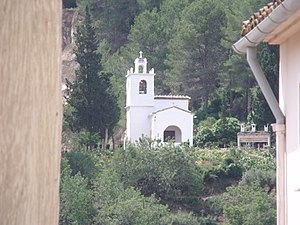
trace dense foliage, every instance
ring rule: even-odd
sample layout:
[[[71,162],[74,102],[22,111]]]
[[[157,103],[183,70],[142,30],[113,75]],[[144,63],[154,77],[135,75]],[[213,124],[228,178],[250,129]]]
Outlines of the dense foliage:
[[[267,0],[239,0],[229,1],[193,0],[157,0],[149,1],[141,0],[111,1],[89,0],[77,0],[82,12],[86,5],[91,6],[92,23],[95,28],[97,38],[100,42],[99,49],[103,56],[103,65],[105,69],[113,74],[112,83],[114,92],[118,94],[119,98],[118,103],[122,109],[125,105],[125,72],[130,68],[139,51],[143,51],[149,62],[149,68],[154,67],[156,72],[156,94],[186,94],[192,97],[192,110],[199,113],[202,118],[212,116],[218,119],[224,117],[234,117],[247,123],[247,118],[253,121],[261,127],[266,124],[275,121],[243,57],[233,52],[230,46],[240,37],[241,21],[247,19],[251,14],[269,1]],[[278,91],[278,62],[279,58],[278,47],[261,45],[258,52],[259,59],[274,91]],[[124,124],[124,113],[120,124]]]
[[[120,150],[115,154],[114,161],[116,171],[122,178],[122,182],[127,186],[134,186],[140,190],[145,195],[154,194],[162,199],[168,200],[173,198],[176,196],[183,196],[187,194],[196,196],[201,194],[202,180],[201,171],[198,171],[195,163],[195,159],[192,158],[188,148],[176,148],[168,145],[153,149],[149,145],[142,148],[137,148],[133,146],[128,147],[127,151]]]
[[[76,1],[64,1],[64,4],[76,4],[83,19],[78,28],[77,40],[78,50],[76,54],[78,62],[83,65],[89,61],[92,67],[82,67],[77,74],[98,74],[100,78],[95,78],[90,86],[94,103],[88,107],[90,113],[81,113],[81,108],[87,109],[87,105],[81,98],[73,102],[77,111],[67,110],[76,116],[69,124],[73,129],[85,128],[87,132],[99,132],[102,139],[108,133],[111,138],[118,122],[117,132],[125,128],[125,110],[119,111],[114,107],[116,103],[120,109],[125,108],[125,73],[131,67],[140,50],[148,60],[149,68],[154,67],[156,72],[155,83],[156,94],[183,94],[191,96],[191,109],[197,116],[196,123],[213,116],[217,120],[227,117],[234,118],[247,123],[256,123],[260,129],[264,125],[274,123],[274,118],[256,82],[253,77],[244,57],[233,52],[231,45],[240,38],[241,21],[246,19],[261,6],[266,4],[269,0],[236,0],[232,1],[190,0],[126,0],[122,1],[78,0]],[[262,44],[258,49],[258,58],[274,92],[278,93],[278,68],[279,54],[278,47]],[[224,146],[234,145],[232,137],[219,143],[211,139],[218,139],[217,135],[208,126],[202,129],[201,125],[196,127],[198,135],[197,146]],[[89,58],[88,53],[83,51],[87,42],[93,56]],[[90,7],[89,18],[85,18],[86,7]],[[79,93],[72,94],[86,96],[83,92],[84,88],[80,87]],[[94,87],[99,87],[99,81],[102,85],[97,91]],[[208,137],[202,140],[202,133]],[[84,20],[89,20],[85,28]],[[105,127],[99,131],[95,127]],[[84,35],[83,29],[90,33]],[[101,113],[99,107],[103,111],[112,113]],[[92,102],[86,97],[86,102]],[[96,144],[91,139],[91,145]],[[71,117],[66,114],[66,118]]]
[[[208,117],[208,118],[200,122],[195,130],[194,135],[195,135],[194,140],[195,145],[199,147],[228,147],[236,145],[236,135],[240,128],[240,122],[235,118],[225,117],[217,120],[212,117]]]
[[[101,62],[101,56],[97,51],[97,44],[95,30],[91,25],[91,19],[88,6],[86,6],[84,21],[77,27],[76,40],[77,51],[75,52],[76,56],[76,60],[79,64],[79,68],[76,72],[76,80],[72,83],[68,82],[68,91],[66,99],[68,105],[71,109],[65,118],[71,130],[79,132],[83,131],[92,137],[98,134],[103,140],[110,130],[110,133],[119,120],[120,110],[116,101],[116,97],[111,90],[110,73],[104,72]],[[89,149],[93,148],[97,141],[95,138],[89,138],[86,141],[86,145]]]
[[[235,149],[200,149],[183,146],[163,145],[144,139],[139,144],[127,146],[126,150],[120,149],[114,152],[93,152],[82,150],[63,153],[61,174],[61,201],[60,224],[130,224],[134,225],[145,224],[192,224],[215,225],[224,220],[231,224],[251,224],[254,218],[258,218],[261,224],[272,224],[276,220],[275,213],[275,158],[272,150],[251,150],[247,151]]]
[[[177,225],[192,224],[207,225],[226,224],[230,225],[275,224],[276,219],[275,206],[275,155],[272,149],[256,150],[240,150],[234,148],[240,121],[249,123],[256,122],[260,128],[274,119],[243,57],[233,52],[230,46],[239,39],[240,23],[269,0],[227,0],[223,1],[209,0],[85,0],[70,1],[65,0],[64,7],[73,7],[77,5],[82,19],[77,29],[76,42],[77,46],[76,57],[80,65],[75,83],[68,83],[69,90],[65,112],[64,130],[72,130],[72,145],[62,157],[60,194],[60,224],[126,224],[135,225],[146,224]],[[126,145],[126,149],[104,150],[99,148],[99,140],[112,136],[118,121],[120,128],[124,128],[125,110],[119,111],[125,104],[125,73],[132,65],[140,50],[148,60],[149,68],[154,67],[156,74],[155,86],[157,94],[186,94],[192,97],[191,109],[195,115],[194,147],[165,145],[144,139],[136,145]],[[278,92],[278,48],[274,46],[260,45],[258,53],[259,60],[274,91]]]

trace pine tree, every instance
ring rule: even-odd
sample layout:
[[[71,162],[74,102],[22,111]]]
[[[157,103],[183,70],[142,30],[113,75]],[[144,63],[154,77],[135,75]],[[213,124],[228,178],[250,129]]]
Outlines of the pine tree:
[[[101,56],[97,51],[97,44],[95,30],[91,24],[91,17],[87,5],[85,12],[85,17],[83,22],[77,27],[76,42],[77,50],[75,51],[76,59],[80,66],[76,73],[76,79],[74,83],[69,86],[69,97],[68,102],[73,109],[73,113],[68,122],[70,124],[72,131],[86,131],[95,134],[99,134],[103,140],[103,138],[107,139],[106,135],[111,131],[118,121],[120,112],[119,108],[117,104],[117,100],[111,90],[110,78],[111,74],[104,72],[101,63]],[[87,143],[90,148],[92,143]]]

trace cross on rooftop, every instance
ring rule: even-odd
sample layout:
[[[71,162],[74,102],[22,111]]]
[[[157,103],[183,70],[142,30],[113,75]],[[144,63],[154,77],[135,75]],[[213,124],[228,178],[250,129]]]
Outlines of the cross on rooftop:
[[[143,52],[141,51],[139,52],[140,56],[139,58],[143,58],[142,57]]]

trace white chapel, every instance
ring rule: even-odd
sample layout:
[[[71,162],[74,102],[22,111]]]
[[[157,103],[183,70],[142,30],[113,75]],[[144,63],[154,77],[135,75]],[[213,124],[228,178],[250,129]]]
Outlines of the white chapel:
[[[187,142],[192,146],[193,142],[193,114],[188,109],[190,97],[189,96],[159,95],[154,95],[154,78],[155,74],[153,68],[147,73],[147,59],[142,57],[142,52],[140,52],[140,56],[134,60],[135,67],[127,71],[126,92],[126,140],[133,143],[143,136],[150,138],[153,140],[159,140],[166,142],[171,139],[177,144]]]

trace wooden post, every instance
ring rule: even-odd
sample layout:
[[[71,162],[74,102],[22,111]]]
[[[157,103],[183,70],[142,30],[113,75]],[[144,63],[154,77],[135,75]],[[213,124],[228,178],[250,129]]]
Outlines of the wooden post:
[[[62,4],[61,0],[0,0],[0,7],[0,95],[0,224],[8,225],[13,224],[31,225],[36,224],[58,224],[59,206],[60,145],[61,139],[62,112],[61,91],[61,26]]]

